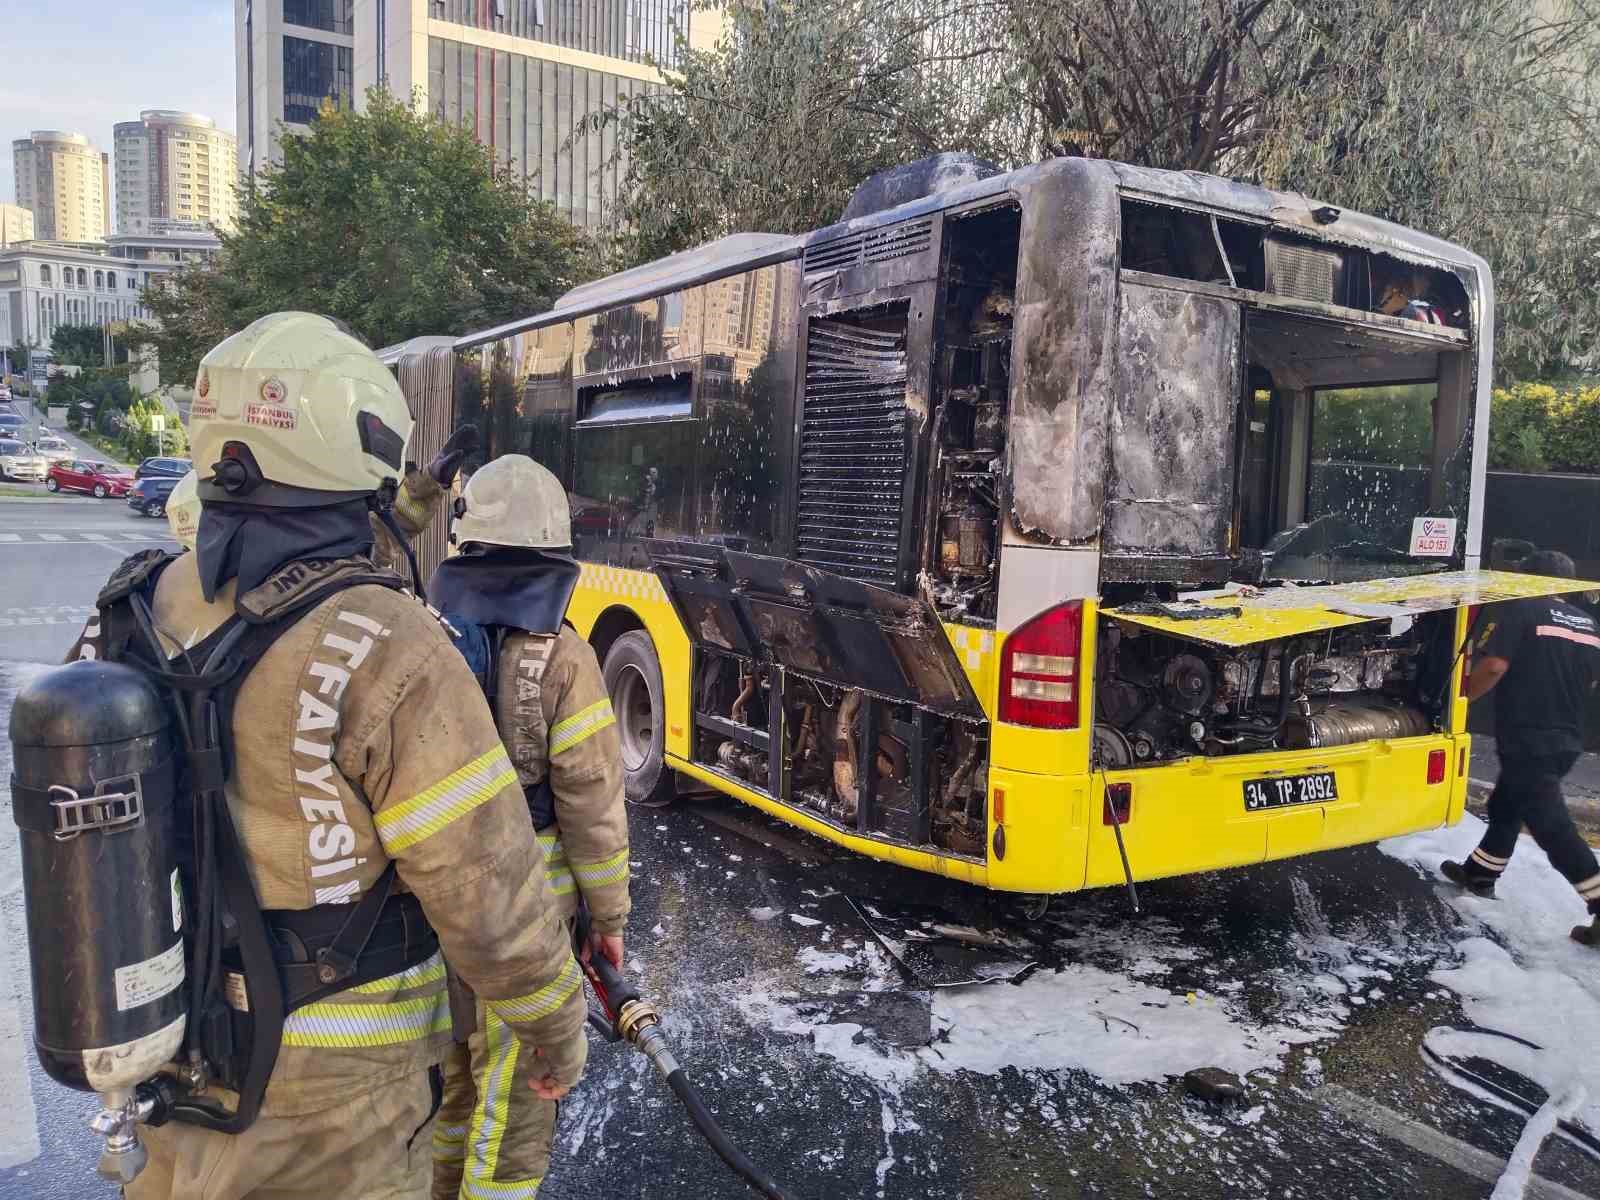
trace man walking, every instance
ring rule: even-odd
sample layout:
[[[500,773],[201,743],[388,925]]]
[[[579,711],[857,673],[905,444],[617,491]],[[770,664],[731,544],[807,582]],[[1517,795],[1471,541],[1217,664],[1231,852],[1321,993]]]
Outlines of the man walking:
[[[1507,602],[1490,609],[1466,688],[1469,701],[1497,689],[1496,738],[1501,770],[1488,805],[1489,825],[1479,846],[1463,862],[1447,861],[1440,868],[1446,878],[1479,895],[1489,896],[1508,865],[1524,826],[1586,903],[1593,920],[1570,931],[1575,941],[1600,948],[1600,860],[1583,840],[1565,804],[1560,784],[1583,750],[1582,714],[1600,677],[1600,627],[1586,611],[1556,596]],[[1577,576],[1573,559],[1557,551],[1541,551],[1529,557],[1522,568],[1525,573],[1572,579]]]

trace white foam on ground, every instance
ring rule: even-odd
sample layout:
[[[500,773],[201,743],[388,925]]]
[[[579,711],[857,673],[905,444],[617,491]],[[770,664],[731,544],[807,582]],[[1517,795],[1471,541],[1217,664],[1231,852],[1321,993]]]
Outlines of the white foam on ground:
[[[1600,1130],[1600,1055],[1594,1051],[1600,1034],[1600,953],[1570,940],[1569,929],[1587,919],[1586,907],[1531,839],[1523,836],[1492,900],[1477,898],[1441,881],[1441,889],[1451,906],[1470,922],[1457,944],[1461,965],[1435,970],[1433,979],[1459,995],[1466,1018],[1476,1026],[1509,1034],[1536,1044],[1535,1050],[1503,1038],[1446,1029],[1430,1031],[1427,1045],[1441,1054],[1484,1057],[1536,1082],[1553,1097],[1587,1095],[1578,1101],[1574,1116],[1592,1130]],[[1470,814],[1454,829],[1437,830],[1380,843],[1380,850],[1433,876],[1444,859],[1465,859],[1481,838],[1485,824]]]

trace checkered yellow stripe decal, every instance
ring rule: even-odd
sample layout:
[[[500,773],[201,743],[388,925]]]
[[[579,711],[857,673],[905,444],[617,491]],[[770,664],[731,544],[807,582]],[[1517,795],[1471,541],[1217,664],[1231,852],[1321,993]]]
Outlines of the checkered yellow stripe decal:
[[[948,624],[944,627],[958,659],[969,673],[980,672],[986,669],[995,651],[996,635],[990,630]]]
[[[586,563],[581,565],[579,585],[613,596],[638,600],[666,602],[667,596],[657,576],[652,571],[621,568]]]

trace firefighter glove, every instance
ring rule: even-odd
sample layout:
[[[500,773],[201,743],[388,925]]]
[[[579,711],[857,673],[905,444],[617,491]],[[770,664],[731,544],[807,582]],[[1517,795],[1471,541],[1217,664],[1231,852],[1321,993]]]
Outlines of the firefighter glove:
[[[428,466],[428,474],[442,487],[448,488],[453,482],[466,455],[477,449],[479,444],[479,434],[475,425],[464,424],[454,432]]]

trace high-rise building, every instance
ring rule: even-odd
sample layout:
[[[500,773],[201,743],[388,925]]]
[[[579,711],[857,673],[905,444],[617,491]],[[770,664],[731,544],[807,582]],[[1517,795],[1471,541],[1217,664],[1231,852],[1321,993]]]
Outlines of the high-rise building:
[[[614,137],[584,124],[592,114],[659,83],[678,61],[680,32],[695,46],[709,45],[724,27],[721,13],[697,8],[688,0],[324,0],[282,0],[280,23],[273,0],[235,0],[240,110],[241,167],[258,169],[277,155],[274,124],[309,122],[324,96],[359,105],[367,88],[382,83],[397,97],[413,96],[431,112],[464,125],[525,179],[531,191],[582,225],[604,222],[616,192],[622,165],[612,161]]]
[[[108,233],[109,160],[81,134],[41,129],[13,142],[14,173],[17,204],[33,212],[35,237],[44,240],[80,242],[101,239]]]
[[[35,225],[32,211],[17,204],[0,203],[0,248],[5,248],[33,239]]]
[[[201,231],[208,227],[231,231],[237,219],[237,142],[234,135],[217,129],[213,120],[198,114],[164,110],[144,110],[137,121],[117,123],[114,132],[117,232],[138,235],[183,231]]]

